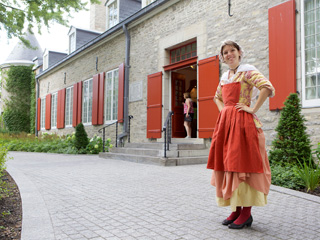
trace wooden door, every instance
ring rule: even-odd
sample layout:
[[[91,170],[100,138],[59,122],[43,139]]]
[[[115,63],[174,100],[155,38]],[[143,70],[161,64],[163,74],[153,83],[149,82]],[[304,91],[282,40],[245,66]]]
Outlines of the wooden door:
[[[182,104],[184,101],[183,94],[185,91],[185,75],[173,72],[172,73],[171,81],[172,87],[171,86],[172,92],[172,110],[174,113],[172,121],[172,137],[175,138],[182,138],[186,136],[184,125],[184,121],[183,104]]]
[[[150,75],[148,75],[147,96],[147,138],[161,138],[162,128],[161,124],[162,122],[162,72],[158,72]]]
[[[219,114],[219,110],[213,100],[216,90],[219,84],[219,61],[218,56],[213,56],[215,57],[210,57],[206,59],[200,60],[198,64],[199,73],[199,77],[198,84],[199,82],[198,90],[199,94],[198,99],[198,108],[199,114],[198,112],[199,119],[198,123],[199,125],[198,129],[199,133],[199,138],[211,138],[214,130],[215,124]]]

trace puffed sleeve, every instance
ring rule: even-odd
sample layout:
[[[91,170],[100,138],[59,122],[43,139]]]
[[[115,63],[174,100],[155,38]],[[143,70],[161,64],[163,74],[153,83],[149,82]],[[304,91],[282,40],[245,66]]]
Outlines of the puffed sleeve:
[[[254,86],[258,89],[260,90],[263,88],[268,88],[271,92],[272,93],[268,96],[272,98],[275,94],[275,90],[273,86],[269,80],[265,77],[258,71],[254,71],[254,70],[252,71],[247,71],[245,75],[246,81],[250,84]]]
[[[216,91],[214,99],[215,98],[216,98],[223,102],[222,95],[221,81],[220,81]]]

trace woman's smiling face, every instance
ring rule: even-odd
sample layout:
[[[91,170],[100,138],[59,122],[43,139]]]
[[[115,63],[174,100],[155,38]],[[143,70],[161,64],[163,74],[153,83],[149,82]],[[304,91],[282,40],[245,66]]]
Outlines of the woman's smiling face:
[[[223,47],[223,49],[222,54],[224,62],[229,65],[230,68],[234,68],[238,66],[240,62],[240,56],[241,54],[239,50],[233,46],[231,45],[227,45]]]

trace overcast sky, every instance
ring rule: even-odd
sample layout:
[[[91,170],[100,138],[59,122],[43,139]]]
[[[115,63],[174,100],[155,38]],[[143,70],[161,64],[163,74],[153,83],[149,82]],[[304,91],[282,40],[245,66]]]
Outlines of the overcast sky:
[[[55,23],[50,26],[49,33],[46,27],[42,27],[42,35],[39,35],[34,31],[37,39],[42,48],[42,50],[47,49],[64,52],[67,52],[68,44],[68,39],[67,34],[69,30],[69,27],[65,27]],[[13,49],[17,43],[18,39],[7,39],[6,32],[2,30],[0,32],[0,63],[4,62]],[[72,15],[75,17],[69,20],[69,24],[80,28],[89,29],[90,25],[90,20],[89,11],[81,11]]]

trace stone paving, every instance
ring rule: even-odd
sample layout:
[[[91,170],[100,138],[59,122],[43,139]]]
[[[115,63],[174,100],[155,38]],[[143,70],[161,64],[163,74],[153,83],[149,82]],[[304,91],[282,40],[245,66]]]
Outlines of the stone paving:
[[[7,168],[19,186],[23,203],[23,215],[22,240],[80,240],[84,239],[97,240],[106,239],[110,240],[117,239],[129,240],[134,239],[144,240],[155,239],[238,239],[320,239],[320,198],[315,196],[278,187],[273,185],[268,198],[269,204],[265,207],[254,207],[252,211],[254,220],[252,227],[233,231],[220,223],[230,212],[229,207],[223,208],[215,206],[215,189],[209,184],[211,171],[206,169],[206,165],[193,165],[174,167],[165,167],[133,163],[124,161],[103,159],[97,156],[10,152],[9,156],[13,158],[8,161]]]

